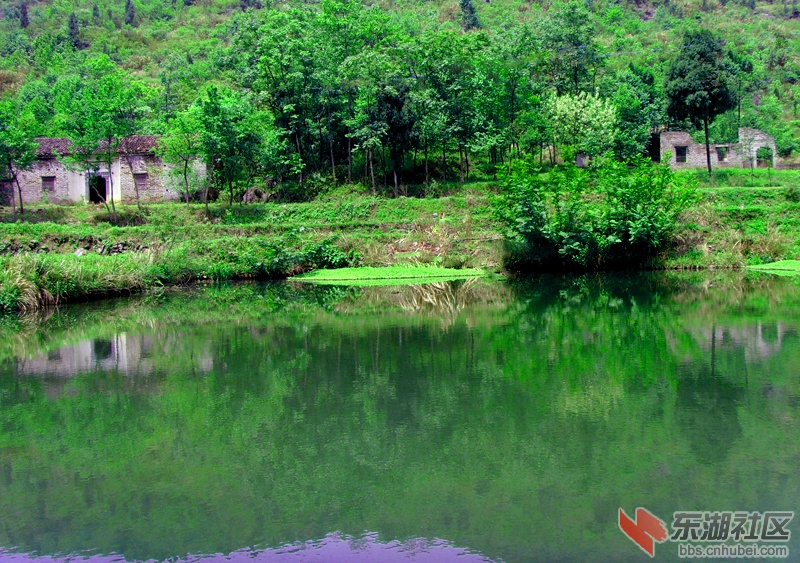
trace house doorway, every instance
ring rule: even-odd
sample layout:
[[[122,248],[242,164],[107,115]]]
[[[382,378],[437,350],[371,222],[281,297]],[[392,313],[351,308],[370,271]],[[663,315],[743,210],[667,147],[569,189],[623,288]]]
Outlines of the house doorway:
[[[661,150],[660,133],[651,133],[646,147],[646,154],[652,161],[657,162],[661,162]]]
[[[107,182],[105,177],[96,175],[89,178],[89,199],[90,203],[105,203],[107,196]]]

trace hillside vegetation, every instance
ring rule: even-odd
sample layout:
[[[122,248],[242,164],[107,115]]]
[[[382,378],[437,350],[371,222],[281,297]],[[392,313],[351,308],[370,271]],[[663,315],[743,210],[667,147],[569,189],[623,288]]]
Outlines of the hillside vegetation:
[[[65,136],[83,142],[100,120],[96,108],[115,106],[115,123],[94,136],[135,132],[165,135],[164,157],[178,162],[187,151],[207,160],[213,170],[211,196],[220,192],[234,201],[253,185],[284,200],[310,199],[328,182],[356,181],[393,195],[416,195],[409,186],[475,178],[492,178],[525,152],[547,166],[572,150],[596,155],[610,150],[621,160],[645,151],[651,130],[667,126],[693,131],[699,120],[678,121],[668,113],[665,77],[689,33],[708,28],[719,52],[715,55],[736,106],[710,121],[711,142],[733,142],[739,126],[755,126],[776,137],[779,154],[791,160],[797,144],[800,91],[800,29],[796,2],[714,1],[613,2],[601,0],[541,3],[514,0],[374,3],[340,0],[309,3],[256,0],[111,0],[38,1],[4,2],[0,19],[0,93],[5,101],[4,118],[30,135]],[[201,197],[199,184],[178,178],[190,196]]]

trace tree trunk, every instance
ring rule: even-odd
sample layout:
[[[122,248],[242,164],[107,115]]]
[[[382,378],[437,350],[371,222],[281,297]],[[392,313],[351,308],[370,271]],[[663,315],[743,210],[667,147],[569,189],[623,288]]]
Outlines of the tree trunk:
[[[381,159],[382,184],[382,186],[385,188],[387,184],[387,167],[385,151],[385,146],[383,142],[381,142],[381,149],[380,153]]]
[[[185,159],[184,164],[184,178],[186,194],[186,202],[188,207],[190,201],[190,194],[188,178],[188,167],[189,161]]]
[[[709,179],[711,179],[712,169],[711,164],[710,149],[709,138],[708,123],[708,119],[704,117],[704,124],[705,142],[706,148],[707,164],[709,176]]]
[[[330,134],[330,130],[328,135],[330,150],[330,154],[332,173],[334,183],[338,182],[337,181],[335,167],[335,162],[333,142],[331,132]]]
[[[206,218],[210,220],[210,214],[208,198],[208,194],[210,187],[211,183],[214,179],[213,157],[208,159],[207,164],[207,170],[204,188],[204,199]]]
[[[16,198],[13,187],[12,185],[10,191],[11,195],[12,211],[12,219],[16,222]],[[12,175],[12,177],[17,184],[19,190],[21,191],[17,177],[15,171],[13,170],[13,166],[9,165],[9,169]]]
[[[139,189],[134,177],[133,166],[132,159],[128,156],[126,156],[126,161],[129,167],[131,174],[132,179],[134,183],[134,187],[136,196],[137,206],[140,216],[142,215],[142,211],[140,197]]]
[[[19,203],[20,215],[24,214],[23,201],[22,193],[20,183],[19,185],[18,177],[15,171],[11,167],[12,176],[14,179],[17,186],[18,191],[19,195]],[[14,212],[14,219],[16,219],[16,206],[14,206],[15,211]],[[12,188],[12,199],[13,197],[13,186]]]
[[[109,181],[111,207],[114,225],[118,224],[118,218],[115,205],[114,194],[114,190],[112,168],[111,162],[108,162],[108,166],[109,172],[108,171]],[[106,194],[106,206],[109,207],[107,202],[108,198],[108,194]]]
[[[351,134],[351,128],[349,124],[347,127],[348,151],[348,183],[352,185],[352,157]],[[348,119],[352,117],[352,96],[348,91]]]
[[[297,152],[300,158],[299,181],[300,186],[302,189],[303,184],[302,161],[302,156],[301,147],[298,134],[295,130],[295,136]]]
[[[370,170],[372,185],[372,196],[376,195],[376,185],[374,172],[373,153],[371,147],[369,150],[369,154],[368,158]]]
[[[443,141],[442,148],[442,181],[445,182],[446,180],[446,141]]]
[[[425,169],[425,184],[428,185],[429,183],[429,171],[428,152],[428,148],[427,141],[426,141],[424,149]]]

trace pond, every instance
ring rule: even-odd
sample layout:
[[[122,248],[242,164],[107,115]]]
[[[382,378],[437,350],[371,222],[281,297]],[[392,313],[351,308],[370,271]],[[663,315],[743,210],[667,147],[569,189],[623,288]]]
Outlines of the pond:
[[[678,511],[794,511],[800,498],[800,284],[797,279],[738,273],[652,273],[632,275],[543,276],[520,282],[469,280],[413,286],[352,288],[284,283],[215,285],[59,309],[39,316],[0,319],[0,558],[15,561],[59,561],[78,556],[93,561],[173,560],[344,561],[625,561],[650,559],[619,529],[619,508],[632,518],[641,506],[670,526]],[[657,560],[676,560],[679,543],[655,544]],[[798,518],[788,523],[790,552],[800,554]]]

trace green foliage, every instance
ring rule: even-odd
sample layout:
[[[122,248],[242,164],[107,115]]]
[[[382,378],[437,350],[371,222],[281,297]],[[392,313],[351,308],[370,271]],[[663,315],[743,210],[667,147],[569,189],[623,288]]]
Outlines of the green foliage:
[[[460,7],[462,15],[462,26],[465,32],[466,31],[479,28],[480,26],[476,10],[474,5],[473,0],[460,0]]]
[[[211,181],[221,189],[227,189],[229,193],[229,203],[233,203],[236,190],[240,193],[260,174],[265,154],[273,154],[274,147],[265,142],[267,135],[268,116],[264,113],[255,111],[246,97],[231,91],[221,91],[212,86],[208,91],[207,98],[199,102],[194,123],[198,127],[199,137],[199,148],[205,158]],[[189,142],[186,138],[188,131],[181,134],[184,143]],[[192,126],[191,118],[187,116],[190,120],[186,127]],[[182,126],[180,120],[176,126]]]
[[[35,118],[27,108],[22,108],[11,100],[0,100],[0,179],[11,184],[11,196],[14,197],[14,183],[18,189],[20,212],[24,211],[24,207],[21,190],[17,181],[17,171],[28,169],[36,158],[38,145],[34,140],[34,124]],[[15,211],[17,205],[12,201]]]
[[[198,177],[195,164],[197,158],[202,154],[203,148],[199,108],[195,106],[180,113],[172,119],[165,135],[159,139],[159,152],[163,161],[176,165],[169,170],[173,180],[177,179],[178,191],[182,193],[188,203],[193,195],[198,193],[205,180]]]
[[[506,180],[502,196],[497,201],[497,212],[507,225],[512,236],[525,244],[527,254],[523,260],[540,266],[596,269],[639,266],[664,247],[676,225],[678,215],[688,207],[695,197],[692,187],[677,182],[668,167],[654,164],[641,158],[622,164],[607,157],[592,169],[579,168],[572,163],[555,167],[546,175],[529,163],[517,170]]]
[[[709,121],[710,135],[731,143],[739,126],[754,126],[776,137],[779,155],[789,158],[797,145],[797,70],[800,48],[790,20],[766,3],[759,8],[768,16],[755,18],[737,2],[699,13],[697,5],[666,3],[648,20],[634,5],[591,2],[513,3],[507,0],[458,4],[413,2],[380,7],[352,0],[275,3],[235,0],[182,1],[160,0],[78,0],[72,3],[47,0],[8,4],[0,21],[0,96],[13,96],[36,117],[37,136],[63,136],[61,109],[55,107],[58,81],[84,67],[87,59],[105,56],[130,80],[142,84],[139,133],[166,134],[175,116],[198,103],[212,87],[246,98],[248,110],[263,111],[263,136],[255,169],[235,181],[234,196],[251,187],[291,181],[292,200],[309,200],[312,174],[374,186],[375,193],[405,194],[432,180],[492,178],[523,153],[556,162],[545,101],[566,94],[595,93],[618,110],[613,151],[621,160],[642,153],[651,129],[685,125],[682,120],[665,116],[670,60],[686,26],[679,19],[700,15],[702,25],[740,52],[723,52],[725,68],[732,71],[729,86],[739,101],[736,108]],[[20,27],[24,5],[29,12],[28,27]],[[482,26],[478,32],[463,33],[477,22]]]
[[[703,125],[708,154],[709,134],[708,130],[709,124],[719,115],[735,107],[737,99],[732,83],[731,75],[735,70],[727,59],[724,41],[717,35],[706,29],[685,32],[680,52],[671,62],[665,78],[665,90],[668,102],[666,111],[672,119],[680,121],[689,119],[697,128]],[[711,173],[710,152],[708,158],[708,172]]]
[[[547,114],[552,124],[554,146],[558,147],[569,146],[577,152],[591,156],[598,156],[612,149],[619,134],[618,125],[618,110],[610,101],[585,92],[581,92],[576,95],[565,94],[561,96],[553,97],[547,103]]]
[[[136,13],[135,6],[132,0],[126,0],[124,12],[125,14],[125,24],[130,26],[134,26],[136,22]]]

